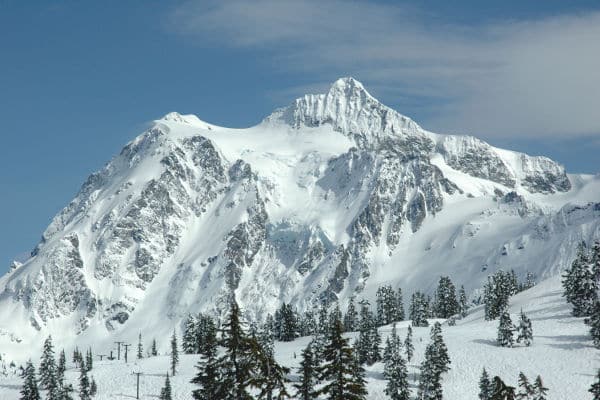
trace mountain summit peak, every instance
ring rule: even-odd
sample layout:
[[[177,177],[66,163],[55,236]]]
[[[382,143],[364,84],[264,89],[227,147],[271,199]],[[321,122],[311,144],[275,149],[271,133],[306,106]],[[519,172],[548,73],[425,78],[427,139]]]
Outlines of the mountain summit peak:
[[[326,94],[307,94],[295,100],[291,105],[286,108],[278,110],[266,119],[267,122],[280,121],[299,129],[301,126],[314,127],[326,124],[332,125],[335,129],[349,136],[358,137],[360,142],[368,145],[384,136],[407,134],[412,135],[422,133],[422,129],[411,119],[386,106],[370,95],[361,82],[351,77],[343,77],[335,80]]]

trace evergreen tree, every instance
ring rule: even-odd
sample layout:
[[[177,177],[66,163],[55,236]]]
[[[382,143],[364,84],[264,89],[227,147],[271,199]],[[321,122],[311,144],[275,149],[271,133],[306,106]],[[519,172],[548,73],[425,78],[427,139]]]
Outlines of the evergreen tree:
[[[37,381],[36,377],[35,368],[30,359],[26,365],[23,376],[24,380],[23,386],[20,392],[21,395],[20,400],[40,400],[40,396],[37,385]]]
[[[446,319],[457,313],[459,308],[458,302],[456,296],[456,292],[455,287],[450,278],[446,276],[442,276],[439,281],[436,293],[436,298],[435,311],[437,317]]]
[[[421,366],[421,373],[418,391],[418,398],[424,400],[441,400],[442,396],[441,375],[449,370],[450,361],[447,348],[443,340],[441,333],[441,325],[437,321],[432,328],[431,333],[431,341],[427,346],[425,352],[425,358]]]
[[[590,325],[590,334],[593,340],[594,344],[597,348],[600,348],[600,301],[596,300],[591,308],[591,312],[589,317],[584,320],[586,324]]]
[[[491,398],[493,388],[488,375],[488,374],[484,367],[479,382],[479,394],[478,396],[480,400],[490,400]]]
[[[525,376],[523,372],[520,372],[518,379],[519,391],[517,395],[516,394],[516,399],[521,400],[532,400],[534,395],[534,390],[533,385],[530,384],[527,377]]]
[[[490,400],[515,400],[515,388],[507,385],[496,375],[493,379],[493,390],[491,395]]]
[[[137,353],[137,359],[142,359],[143,357],[143,351],[142,336],[140,331],[138,338]]]
[[[364,371],[358,362],[354,358],[353,350],[350,346],[347,339],[342,336],[343,330],[342,322],[338,320],[331,327],[328,337],[327,343],[323,351],[324,364],[319,369],[320,380],[324,382],[324,386],[319,390],[319,395],[323,395],[330,400],[361,400],[366,399],[367,392],[364,376]]]
[[[57,367],[57,375],[56,373],[58,385],[60,386],[64,380],[64,374],[66,370],[66,356],[64,350],[61,350]]]
[[[599,279],[598,272],[600,267],[597,267],[595,260],[595,250],[591,254],[587,249],[583,241],[578,248],[577,254],[570,268],[566,270],[563,276],[563,281],[564,295],[569,303],[573,304],[573,315],[577,317],[589,316],[592,312],[594,304],[598,299],[598,293]]]
[[[80,367],[81,360],[81,356],[77,346],[74,350],[73,352],[72,361],[75,367],[76,368]]]
[[[85,367],[88,372],[92,370],[93,366],[93,359],[92,350],[90,347],[86,352]]]
[[[156,339],[153,339],[152,341],[150,354],[152,355],[150,356],[157,356],[158,354],[157,350],[157,346]]]
[[[396,302],[397,316],[396,321],[401,321],[405,320],[405,314],[403,296],[402,289],[398,288],[396,296]]]
[[[536,282],[535,281],[535,277],[532,272],[527,272],[526,276],[526,280],[523,286],[522,290],[526,290],[531,288],[535,286]]]
[[[600,400],[600,368],[597,373],[595,382],[593,383],[588,391],[593,394],[593,399],[591,400]]]
[[[461,318],[462,318],[466,317],[468,309],[468,302],[464,286],[461,286],[460,290],[459,290],[458,311]]]
[[[514,343],[513,330],[514,332],[514,326],[508,312],[504,311],[500,317],[498,329],[497,343],[503,347],[512,347]]]
[[[184,324],[182,340],[182,349],[185,354],[194,354],[198,352],[198,348],[196,326],[196,321],[192,315],[188,314]]]
[[[298,400],[312,400],[317,399],[318,394],[316,388],[318,383],[317,372],[318,363],[314,355],[312,347],[314,342],[310,342],[301,354],[301,358],[302,358],[298,372],[300,376],[300,381],[293,385],[297,392],[296,396]]]
[[[274,318],[275,320],[275,326],[276,336],[278,340],[288,342],[293,340],[298,337],[298,319],[296,313],[290,305],[283,303],[280,309],[276,313]]]
[[[83,400],[91,400],[90,386],[90,382],[88,377],[87,374],[87,370],[84,365],[80,369],[79,387],[79,391],[80,399]]]
[[[247,336],[244,331],[240,317],[240,310],[238,305],[233,297],[230,303],[230,311],[228,317],[223,326],[223,337],[221,341],[221,346],[225,349],[224,353],[217,361],[218,368],[221,373],[218,390],[215,392],[224,400],[251,400],[252,398],[248,390],[253,381],[253,376],[256,369],[256,363],[252,356],[253,348],[253,343]]]
[[[381,360],[380,348],[381,344],[381,338],[378,332],[376,318],[370,310],[368,301],[363,301],[361,305],[361,317],[359,325],[359,335],[357,347],[358,359],[361,364],[371,365],[376,362]]]
[[[196,351],[201,354],[206,354],[210,349],[216,345],[217,339],[217,330],[216,325],[214,320],[211,316],[207,315],[200,314],[198,317],[198,324],[196,328]]]
[[[394,291],[391,286],[387,285],[378,288],[376,295],[377,319],[377,325],[381,326],[389,324],[398,320],[398,300]]]
[[[164,386],[161,390],[160,397],[159,395],[159,400],[172,400],[172,390],[171,386],[168,372],[167,372]]]
[[[543,382],[541,376],[538,375],[533,385],[533,391],[534,393],[533,400],[545,400],[548,398],[546,397],[548,390],[548,388],[544,387]]]
[[[60,387],[59,392],[59,399],[62,400],[74,400],[72,395],[74,391],[73,386],[70,384],[64,384]]]
[[[484,287],[484,302],[485,320],[491,320],[496,319],[508,307],[510,295],[516,293],[516,289],[514,286],[514,278],[512,273],[508,273],[500,270],[493,275],[488,277],[488,281]]]
[[[198,371],[196,376],[190,382],[201,386],[200,388],[193,391],[192,396],[194,399],[201,400],[219,400],[219,388],[217,383],[221,377],[217,363],[217,347],[216,342],[211,345],[206,347],[196,367]]]
[[[96,395],[97,393],[97,385],[93,377],[92,377],[90,385],[90,394],[92,397]]]
[[[412,342],[412,327],[408,325],[407,335],[405,341],[404,340],[404,345],[406,353],[407,361],[410,362],[414,354],[414,346]]]
[[[42,353],[39,371],[40,379],[40,384],[42,388],[51,392],[55,392],[58,387],[57,378],[56,374],[57,374],[53,345],[51,336],[48,336],[44,343],[43,348],[43,353]]]
[[[350,297],[346,313],[344,317],[344,328],[345,332],[353,332],[357,330],[358,324],[358,315],[356,310],[354,301],[354,297]]]
[[[329,318],[327,310],[328,310],[328,305],[324,302],[322,303],[321,303],[319,307],[318,318],[318,333],[322,335],[327,336],[329,332]]]
[[[310,309],[304,312],[302,320],[301,327],[300,325],[301,336],[306,336],[315,335],[317,332],[317,323],[314,314]]]
[[[177,338],[175,330],[174,330],[172,335],[170,345],[171,343],[171,371],[173,376],[176,374],[177,366],[179,362],[179,354],[178,347]]]
[[[411,301],[409,308],[409,317],[412,321],[412,325],[416,327],[425,327],[429,325],[427,319],[429,316],[429,303],[427,297],[422,293],[418,291],[412,294]]]
[[[519,325],[517,329],[518,334],[516,339],[517,343],[523,342],[526,346],[530,346],[530,345],[533,340],[532,324],[530,319],[525,315],[521,308],[520,316]]]
[[[406,365],[406,361],[402,358],[401,351],[401,345],[400,340],[396,332],[396,327],[394,324],[391,336],[387,338],[386,355],[384,369],[384,376],[387,381],[385,390],[385,394],[389,396],[393,400],[408,400],[410,395],[407,366]]]

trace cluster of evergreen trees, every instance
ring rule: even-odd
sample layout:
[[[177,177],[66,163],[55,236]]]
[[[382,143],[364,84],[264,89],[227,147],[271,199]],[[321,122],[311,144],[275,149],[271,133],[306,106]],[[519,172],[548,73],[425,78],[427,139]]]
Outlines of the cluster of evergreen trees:
[[[576,257],[570,268],[566,270],[563,276],[563,281],[564,295],[568,302],[572,304],[573,308],[572,312],[575,317],[586,317],[584,321],[590,326],[590,333],[596,346],[600,348],[600,300],[599,296],[600,284],[600,241],[596,241],[590,250],[583,241],[579,246]]]
[[[65,382],[66,358],[64,350],[60,352],[57,363],[55,356],[54,347],[52,343],[52,338],[49,336],[44,343],[39,370],[39,380],[36,376],[36,371],[31,359],[27,362],[22,374],[24,382],[21,392],[21,400],[41,400],[39,388],[46,391],[46,400],[73,400],[73,386]],[[82,400],[89,400],[96,394],[97,390],[96,382],[88,377],[88,373],[92,370],[93,364],[91,348],[87,351],[85,357],[76,349],[73,355],[73,359],[76,364],[76,368],[80,368],[79,389],[79,398]]]
[[[182,347],[184,354],[205,354],[207,348],[213,345],[216,340],[217,332],[217,326],[215,321],[211,316],[203,314],[199,314],[195,317],[189,314],[183,327]]]
[[[534,382],[530,383],[528,379],[523,372],[520,372],[518,378],[519,389],[516,393],[516,388],[505,384],[501,378],[496,375],[491,381],[488,374],[484,367],[479,382],[479,394],[478,396],[480,400],[546,400],[548,389],[544,385],[541,376],[538,375]]]
[[[497,342],[501,347],[513,347],[515,340],[514,334],[517,333],[516,342],[518,343],[522,343],[526,346],[530,346],[533,341],[533,333],[531,320],[527,317],[523,311],[521,310],[519,318],[519,325],[515,327],[507,310],[504,310],[500,317],[498,329]]]

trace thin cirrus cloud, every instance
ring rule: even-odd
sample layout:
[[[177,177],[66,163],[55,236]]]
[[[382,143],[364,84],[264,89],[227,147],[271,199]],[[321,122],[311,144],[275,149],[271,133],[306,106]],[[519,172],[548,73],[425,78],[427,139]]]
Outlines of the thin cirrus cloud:
[[[427,117],[422,123],[425,127],[442,132],[463,132],[492,137],[556,137],[600,136],[600,113],[598,109],[600,84],[600,12],[556,16],[535,20],[498,22],[473,26],[432,23],[430,17],[417,8],[361,2],[301,0],[297,1],[263,0],[251,2],[235,0],[224,2],[187,2],[174,9],[169,18],[169,26],[185,36],[192,36],[202,45],[256,50],[270,63],[294,72],[304,71],[316,81],[306,86],[317,87],[327,77],[352,74],[361,78],[383,98],[414,97],[422,99]]]

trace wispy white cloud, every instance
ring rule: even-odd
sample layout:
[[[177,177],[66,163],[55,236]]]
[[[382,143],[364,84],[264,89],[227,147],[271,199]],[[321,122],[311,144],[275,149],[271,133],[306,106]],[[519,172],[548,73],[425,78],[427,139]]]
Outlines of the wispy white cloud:
[[[560,16],[533,21],[517,21],[497,22],[492,25],[465,26],[434,24],[420,9],[359,1],[273,0],[242,1],[235,0],[223,2],[190,2],[180,5],[169,17],[170,26],[204,45],[216,45],[256,50],[270,63],[294,71],[306,71],[315,81],[307,87],[321,87],[324,79],[340,75],[355,75],[383,98],[412,97],[429,100],[428,119],[420,122],[427,128],[443,132],[453,131],[473,133],[482,136],[555,136],[600,135],[600,113],[598,109],[600,86],[600,12]],[[299,88],[291,87],[283,92],[290,93]]]

